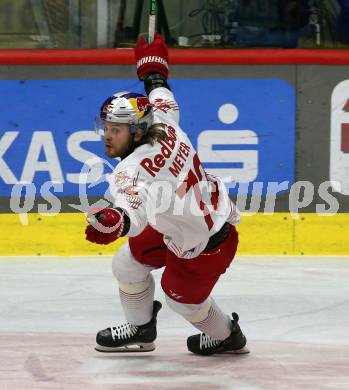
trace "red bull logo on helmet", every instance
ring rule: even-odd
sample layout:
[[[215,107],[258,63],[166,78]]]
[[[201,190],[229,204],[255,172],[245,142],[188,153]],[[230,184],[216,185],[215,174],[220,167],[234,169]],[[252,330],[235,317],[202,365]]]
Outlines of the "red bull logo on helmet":
[[[150,103],[148,99],[149,98],[144,97],[139,97],[141,98],[136,98],[137,104],[138,109],[141,111],[148,111],[146,110],[150,107]]]
[[[134,109],[136,113],[139,118],[142,118],[147,110],[149,109],[151,105],[147,97],[138,97],[134,98],[130,98],[128,99],[130,103]]]

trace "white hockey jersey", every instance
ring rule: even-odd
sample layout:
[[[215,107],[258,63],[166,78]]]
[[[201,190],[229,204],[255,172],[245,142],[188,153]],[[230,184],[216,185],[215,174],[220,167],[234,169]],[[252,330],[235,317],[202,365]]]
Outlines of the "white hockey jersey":
[[[179,109],[172,92],[165,88],[157,88],[150,93],[149,100],[154,105],[154,122],[166,124],[167,137],[153,146],[148,144],[136,148],[134,152],[121,161],[109,178],[109,190],[114,200],[114,207],[123,208],[130,218],[130,229],[127,236],[131,237],[140,234],[148,224],[164,235],[164,241],[168,248],[180,258],[192,258],[198,256],[205,248],[210,237],[220,229],[226,221],[234,225],[239,223],[239,214],[237,208],[229,198],[227,191],[223,183],[218,177],[208,174],[203,170],[198,156],[187,136],[179,126]]]

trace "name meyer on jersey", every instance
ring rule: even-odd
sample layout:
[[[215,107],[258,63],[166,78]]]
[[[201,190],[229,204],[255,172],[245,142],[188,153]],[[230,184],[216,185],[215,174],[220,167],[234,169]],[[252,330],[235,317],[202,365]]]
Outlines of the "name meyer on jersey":
[[[170,158],[175,147],[177,138],[175,129],[171,126],[167,125],[168,131],[168,136],[162,141],[158,141],[161,145],[160,153],[156,154],[153,159],[145,158],[142,160],[140,165],[153,177],[165,166],[166,160]],[[171,165],[168,169],[175,178],[181,171],[188,156],[191,148],[184,142],[180,142],[178,151]]]

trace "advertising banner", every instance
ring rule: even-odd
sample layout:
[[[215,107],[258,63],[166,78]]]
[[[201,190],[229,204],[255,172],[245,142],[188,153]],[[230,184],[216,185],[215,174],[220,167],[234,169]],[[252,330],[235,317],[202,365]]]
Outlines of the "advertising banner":
[[[106,192],[106,182],[98,180],[117,164],[117,160],[109,160],[104,156],[102,139],[93,130],[94,117],[105,98],[118,91],[129,90],[143,93],[143,83],[127,80],[1,80],[0,88],[0,196],[11,196],[15,184],[27,185],[26,190],[38,195],[52,192],[57,196],[79,196],[79,185],[86,184],[87,194],[101,196]],[[291,186],[295,179],[295,92],[293,87],[284,80],[263,79],[233,80],[174,80],[170,83],[180,107],[180,124],[197,149],[204,168],[222,177],[230,188],[230,194],[236,193],[238,187],[234,182],[250,184],[245,191],[251,191],[253,183],[259,183],[259,190],[265,195],[270,182],[285,182],[285,190]],[[92,168],[88,175],[81,175],[81,170],[86,161]]]

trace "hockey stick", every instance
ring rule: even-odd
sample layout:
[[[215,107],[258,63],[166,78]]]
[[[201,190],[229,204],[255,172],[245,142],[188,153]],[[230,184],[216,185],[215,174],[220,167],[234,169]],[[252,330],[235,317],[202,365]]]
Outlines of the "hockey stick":
[[[157,5],[157,0],[151,0],[150,3],[149,22],[149,27],[148,31],[149,35],[148,38],[148,42],[151,43],[154,39],[154,37],[156,29],[156,25]]]

